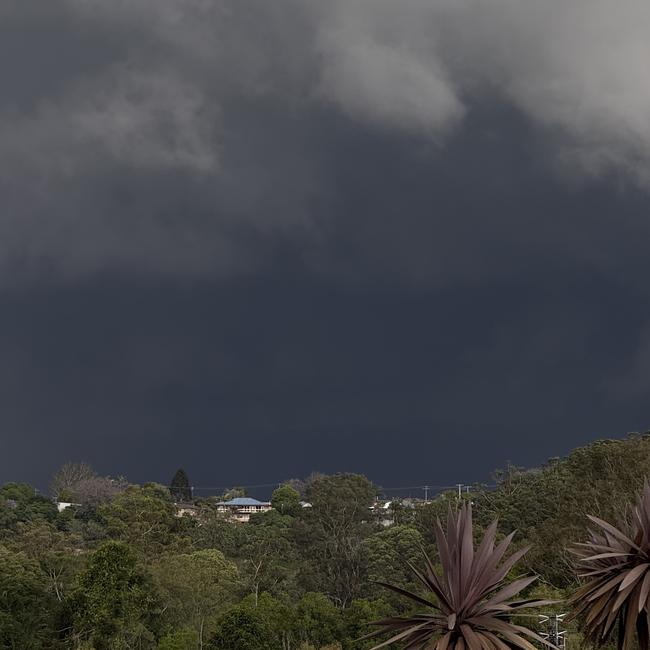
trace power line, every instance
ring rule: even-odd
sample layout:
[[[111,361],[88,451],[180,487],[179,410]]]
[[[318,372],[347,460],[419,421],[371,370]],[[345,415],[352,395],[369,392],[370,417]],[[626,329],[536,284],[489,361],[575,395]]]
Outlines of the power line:
[[[411,490],[425,490],[425,500],[427,499],[429,491],[441,492],[449,490],[460,491],[464,488],[467,493],[471,487],[471,484],[456,483],[458,484],[448,485],[420,484],[416,485],[389,487],[379,486],[382,492],[393,492]],[[229,485],[215,486],[191,486],[194,491],[210,491],[229,490],[237,487],[254,489],[255,488],[274,488],[281,485],[286,481],[277,481],[275,482],[260,484],[242,484],[234,483]],[[475,484],[483,489],[488,489],[497,487],[496,485],[480,484]]]
[[[246,488],[256,488],[273,487],[277,487],[284,482],[273,482],[275,483],[259,484],[234,484],[223,486],[194,486],[193,489],[206,491],[207,490],[228,490],[239,487]]]

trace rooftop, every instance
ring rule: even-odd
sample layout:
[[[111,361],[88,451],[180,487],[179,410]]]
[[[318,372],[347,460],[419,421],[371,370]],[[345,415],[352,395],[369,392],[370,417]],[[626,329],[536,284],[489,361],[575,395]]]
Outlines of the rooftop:
[[[237,498],[228,501],[223,502],[219,505],[234,506],[268,506],[271,504],[269,502],[265,502],[259,501],[253,498],[245,497]]]

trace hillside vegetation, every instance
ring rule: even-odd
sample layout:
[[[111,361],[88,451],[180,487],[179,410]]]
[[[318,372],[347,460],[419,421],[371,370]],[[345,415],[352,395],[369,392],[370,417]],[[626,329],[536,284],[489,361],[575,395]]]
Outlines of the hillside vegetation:
[[[54,501],[24,484],[5,484],[0,490],[0,648],[31,650],[67,648],[81,650],[159,649],[164,650],[294,650],[371,648],[371,641],[354,642],[368,632],[368,622],[385,616],[410,613],[411,604],[375,582],[389,582],[417,592],[419,588],[404,561],[419,562],[422,547],[435,559],[434,520],[460,505],[456,493],[441,494],[426,504],[408,505],[396,502],[379,516],[371,508],[381,490],[363,475],[316,475],[302,482],[293,481],[275,491],[272,511],[252,517],[249,524],[232,523],[217,507],[218,499],[196,500],[194,516],[179,516],[173,499],[188,496],[176,482],[171,489],[157,484],[138,485],[97,475],[87,466],[70,464],[53,480],[53,491],[77,504],[58,512]],[[461,498],[472,502],[477,535],[496,517],[499,521],[499,536],[517,529],[516,547],[532,546],[518,570],[539,575],[529,597],[562,599],[576,588],[574,560],[566,547],[587,537],[587,513],[615,522],[623,516],[650,473],[650,436],[646,434],[597,442],[531,470],[510,466],[495,473],[496,487],[478,487]],[[575,647],[581,638],[573,629]]]

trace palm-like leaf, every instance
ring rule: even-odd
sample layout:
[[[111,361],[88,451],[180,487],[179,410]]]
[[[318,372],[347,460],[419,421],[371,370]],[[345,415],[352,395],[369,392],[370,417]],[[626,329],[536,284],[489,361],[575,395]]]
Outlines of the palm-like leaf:
[[[523,578],[506,585],[504,581],[507,574],[528,549],[521,550],[504,559],[513,535],[496,544],[497,521],[491,524],[478,548],[474,549],[471,505],[464,505],[459,512],[449,512],[447,529],[445,533],[439,520],[435,523],[435,533],[442,569],[441,576],[436,572],[429,557],[424,553],[425,566],[421,570],[409,564],[410,568],[426,590],[428,596],[422,596],[389,584],[382,585],[428,608],[428,612],[407,617],[389,618],[373,622],[379,629],[363,637],[368,639],[387,634],[392,636],[372,649],[377,650],[398,642],[403,643],[404,650],[429,648],[437,650],[508,650],[512,648],[535,650],[526,636],[548,646],[553,646],[533,632],[510,621],[511,615],[526,608],[544,605],[551,601],[528,600],[510,601],[536,578]]]
[[[629,517],[620,524],[618,528],[596,517],[588,517],[597,528],[589,532],[588,542],[576,546],[573,550],[579,559],[580,571],[579,576],[589,580],[571,598],[573,609],[571,616],[582,620],[584,631],[590,641],[597,644],[603,643],[613,636],[615,630],[618,626],[617,645],[618,649],[634,647],[635,637],[641,650],[649,650],[648,633],[650,626],[650,487],[646,481],[643,491]]]

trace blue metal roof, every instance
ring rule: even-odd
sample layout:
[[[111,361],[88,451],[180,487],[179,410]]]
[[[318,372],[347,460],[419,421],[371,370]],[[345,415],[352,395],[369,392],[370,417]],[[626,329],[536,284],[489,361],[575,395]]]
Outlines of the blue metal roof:
[[[262,502],[257,500],[253,498],[243,497],[245,498],[236,498],[229,501],[223,502],[222,505],[235,506],[252,506],[269,505],[268,502]]]

